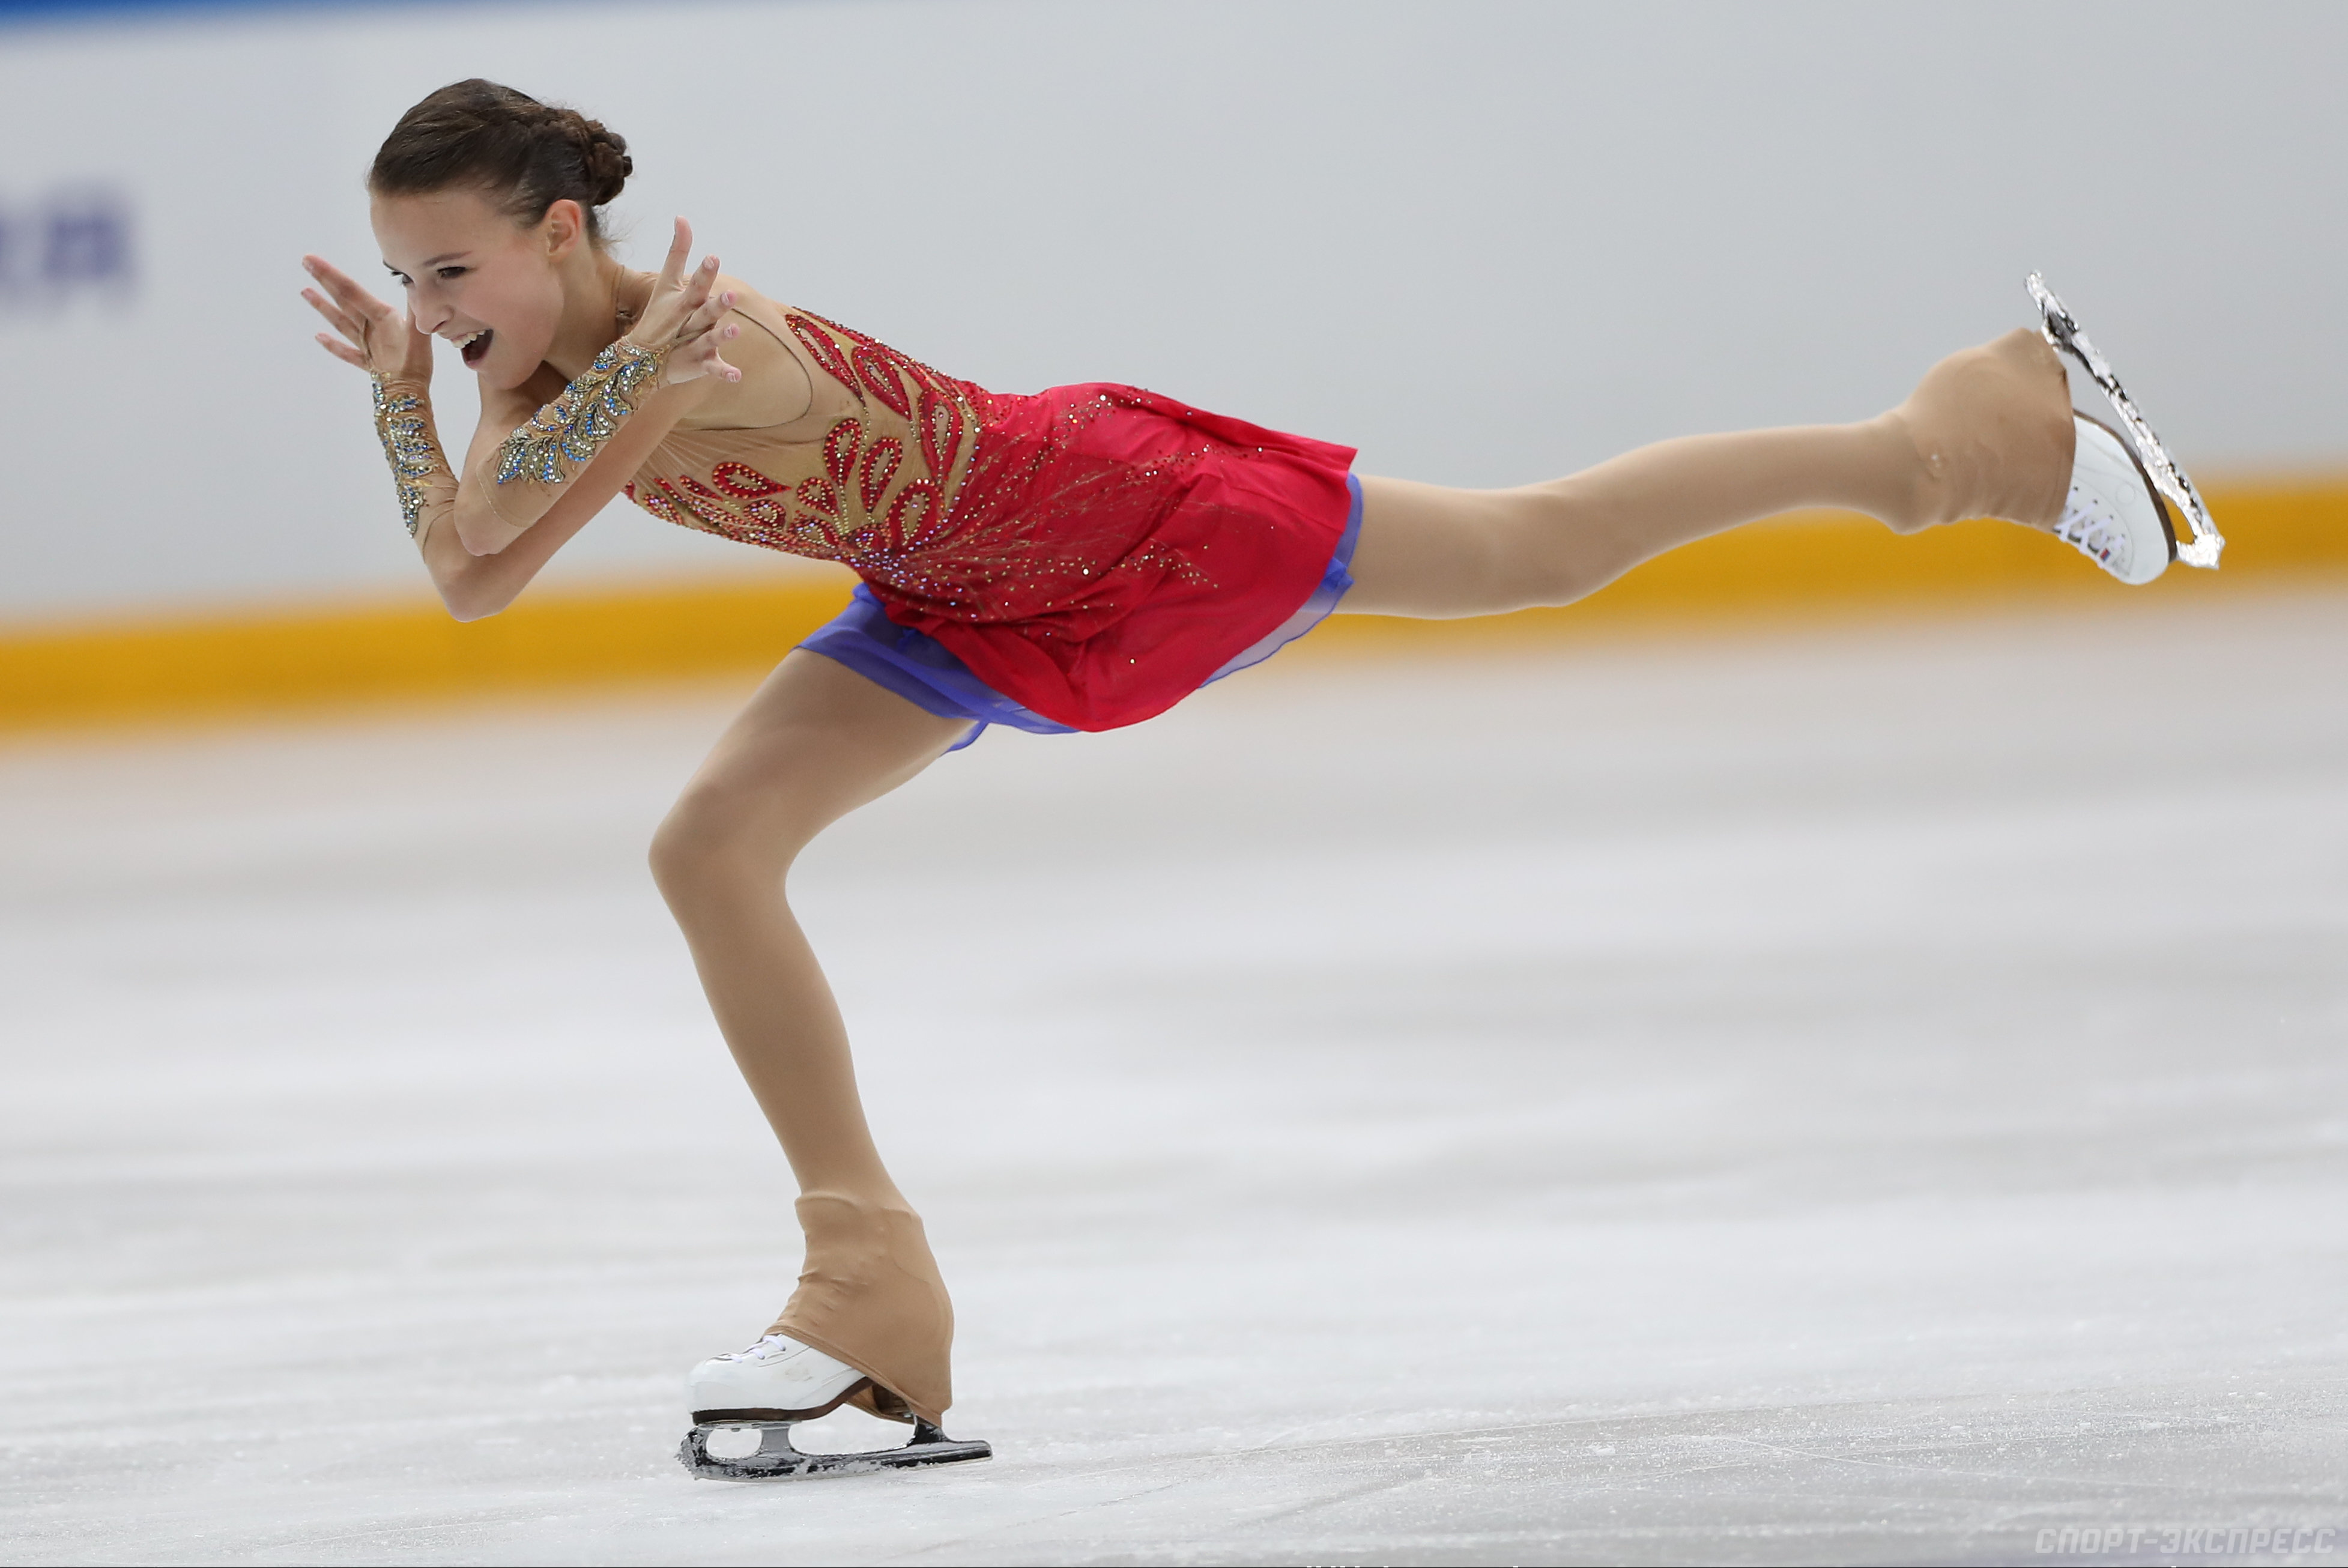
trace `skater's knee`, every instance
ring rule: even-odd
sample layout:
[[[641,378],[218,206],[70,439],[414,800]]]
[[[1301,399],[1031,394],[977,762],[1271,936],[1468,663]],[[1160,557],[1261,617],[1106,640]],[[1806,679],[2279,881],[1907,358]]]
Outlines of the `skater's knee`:
[[[693,901],[698,895],[747,879],[779,879],[806,840],[795,828],[793,812],[771,793],[741,787],[722,779],[700,779],[688,786],[654,831],[647,857],[656,883],[672,904]]]
[[[654,831],[647,858],[656,884],[673,905],[692,895],[722,854],[723,835],[706,808],[689,795],[673,806]]]

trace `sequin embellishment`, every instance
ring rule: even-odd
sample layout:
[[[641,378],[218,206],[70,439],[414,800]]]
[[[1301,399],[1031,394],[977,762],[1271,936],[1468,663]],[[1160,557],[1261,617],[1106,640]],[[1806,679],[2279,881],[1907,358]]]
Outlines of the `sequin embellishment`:
[[[372,377],[372,397],[376,428],[392,472],[404,525],[411,540],[417,534],[422,510],[427,501],[426,483],[436,476],[448,474],[447,465],[430,429],[424,397],[410,390],[393,391],[383,376]]]
[[[605,347],[563,393],[506,438],[499,447],[496,482],[501,485],[518,480],[556,485],[595,456],[633,410],[639,389],[658,385],[665,355],[621,340]]]
[[[810,558],[836,561],[897,591],[936,596],[956,593],[955,583],[931,573],[923,562],[946,525],[947,501],[962,471],[974,459],[980,422],[970,399],[977,391],[853,329],[800,311],[786,311],[788,330],[816,367],[851,393],[860,407],[831,422],[819,439],[763,452],[762,460],[781,462],[770,474],[736,455],[709,462],[697,479],[691,472],[640,473],[623,492],[639,506],[670,521]]]
[[[761,428],[676,428],[648,454],[625,491],[643,509],[669,521],[770,549],[844,564],[859,577],[891,624],[928,635],[997,692],[1065,726],[1111,728],[1161,711],[1289,624],[1324,585],[1348,521],[1350,449],[1249,425],[1128,385],[1092,383],[1012,397],[949,377],[860,332],[785,306],[768,330],[813,376],[823,416]]]

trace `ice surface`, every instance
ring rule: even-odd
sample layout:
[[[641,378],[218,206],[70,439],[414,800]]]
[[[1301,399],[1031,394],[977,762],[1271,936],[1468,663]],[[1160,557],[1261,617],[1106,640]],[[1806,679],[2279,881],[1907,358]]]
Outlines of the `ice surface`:
[[[2031,1562],[2040,1529],[2092,1523],[2348,1526],[2348,600],[2313,595],[2210,606],[2168,595],[2090,614],[1692,642],[1668,638],[1385,667],[1285,656],[1130,733],[1077,739],[994,735],[847,824],[798,872],[796,893],[854,1020],[873,1118],[958,1292],[957,1434],[992,1439],[990,1464],[764,1487],[695,1482],[675,1464],[684,1368],[764,1326],[797,1266],[786,1173],[716,1037],[641,860],[649,828],[738,695],[710,690],[246,731],[19,745],[0,756],[0,1557],[20,1563]]]

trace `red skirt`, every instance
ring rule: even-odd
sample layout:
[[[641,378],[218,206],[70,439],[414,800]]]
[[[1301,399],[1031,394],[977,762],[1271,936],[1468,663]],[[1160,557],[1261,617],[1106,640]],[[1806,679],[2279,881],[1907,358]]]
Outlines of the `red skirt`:
[[[1313,596],[1346,530],[1353,501],[1347,480],[1354,449],[1252,426],[1131,387],[1093,383],[1015,397],[973,391],[982,421],[977,449],[942,526],[915,548],[933,569],[915,576],[953,589],[919,594],[869,576],[866,583],[891,623],[934,638],[990,687],[1038,714],[1079,730],[1119,728],[1165,711],[1282,625]]]

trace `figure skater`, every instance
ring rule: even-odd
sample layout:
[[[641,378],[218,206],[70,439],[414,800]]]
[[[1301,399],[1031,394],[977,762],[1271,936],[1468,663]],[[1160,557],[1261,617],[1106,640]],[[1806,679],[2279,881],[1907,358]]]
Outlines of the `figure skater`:
[[[633,170],[623,138],[579,114],[478,78],[437,90],[402,116],[371,166],[372,228],[406,304],[385,304],[318,256],[304,258],[327,351],[373,377],[375,411],[405,523],[451,614],[466,622],[498,613],[615,494],[673,523],[850,567],[861,579],[846,611],[785,657],[720,739],[655,834],[650,858],[723,1034],[798,1179],[806,1260],[797,1290],[757,1343],[693,1369],[687,1461],[706,1475],[784,1475],[838,1466],[789,1449],[788,1427],[848,1403],[916,1427],[913,1443],[857,1462],[908,1463],[983,1456],[936,1430],[950,1402],[951,1304],[916,1212],[888,1173],[860,1107],[844,1022],[784,893],[792,860],[825,827],[996,725],[1050,734],[1138,724],[1305,633],[1332,612],[1457,618],[1573,603],[1672,547],[1795,508],[1867,512],[1902,534],[1979,516],[2054,532],[2127,584],[2157,577],[2177,552],[2165,507],[2127,442],[2072,408],[2063,366],[2044,338],[2021,329],[1941,361],[1900,407],[1864,422],[1678,438],[1540,485],[1476,491],[1351,473],[1352,449],[1263,428],[1122,384],[1095,383],[1007,396],[949,377],[843,325],[767,297],[692,254],[684,221],[657,275],[624,268],[607,250],[599,215]],[[451,342],[479,380],[481,419],[458,467],[446,459],[428,403],[436,336]],[[715,1426],[765,1424],[769,1446],[748,1461],[710,1460],[700,1439]]]

